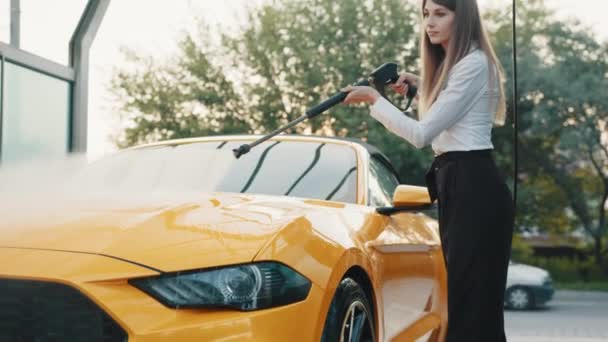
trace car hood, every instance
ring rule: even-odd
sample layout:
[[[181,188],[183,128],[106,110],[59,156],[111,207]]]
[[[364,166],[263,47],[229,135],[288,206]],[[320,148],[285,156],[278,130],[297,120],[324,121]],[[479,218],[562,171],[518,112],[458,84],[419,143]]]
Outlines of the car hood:
[[[103,197],[99,198],[54,200],[39,198],[36,202],[5,204],[0,205],[0,247],[44,249],[100,254],[123,259],[167,272],[246,262],[251,261],[259,250],[281,229],[303,215],[305,207],[311,207],[305,201],[292,198],[221,193],[203,195],[157,196],[123,199]]]

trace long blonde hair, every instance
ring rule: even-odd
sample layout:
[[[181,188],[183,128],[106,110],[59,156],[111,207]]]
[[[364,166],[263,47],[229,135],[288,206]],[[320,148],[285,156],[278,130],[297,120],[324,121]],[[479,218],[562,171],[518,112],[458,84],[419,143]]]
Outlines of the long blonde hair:
[[[424,28],[421,31],[420,47],[422,64],[421,87],[421,93],[419,109],[419,115],[421,119],[437,98],[447,80],[448,74],[454,65],[467,55],[473,44],[477,44],[480,49],[486,54],[489,62],[490,85],[497,81],[499,97],[494,123],[498,126],[504,124],[506,115],[506,106],[503,82],[504,78],[504,72],[491,44],[489,37],[482,23],[476,0],[431,0],[437,4],[445,7],[456,13],[453,30],[446,52],[439,44],[432,44]],[[422,13],[426,4],[428,0],[422,0]],[[494,87],[489,88],[494,92]]]

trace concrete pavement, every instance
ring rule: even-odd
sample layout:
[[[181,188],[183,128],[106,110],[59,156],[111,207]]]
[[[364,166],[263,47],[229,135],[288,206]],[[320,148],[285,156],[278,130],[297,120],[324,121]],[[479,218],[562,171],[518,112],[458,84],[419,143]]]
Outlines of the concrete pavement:
[[[578,291],[556,291],[554,298],[548,303],[546,307],[530,311],[514,311],[506,310],[505,315],[505,327],[509,342],[604,342],[608,341],[608,293],[604,292]]]

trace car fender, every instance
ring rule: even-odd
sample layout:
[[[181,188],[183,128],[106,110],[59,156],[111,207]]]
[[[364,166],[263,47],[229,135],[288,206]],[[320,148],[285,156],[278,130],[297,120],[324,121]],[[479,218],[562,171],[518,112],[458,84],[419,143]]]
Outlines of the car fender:
[[[357,239],[347,241],[341,240],[339,243],[323,235],[313,228],[311,217],[303,216],[294,220],[280,231],[255,257],[255,261],[272,260],[284,263],[301,273],[324,291],[322,299],[317,305],[320,314],[316,325],[316,340],[320,339],[325,321],[325,314],[328,310],[337,286],[345,274],[354,266],[360,267],[369,277],[374,293],[378,293],[372,263]],[[377,298],[373,304],[376,314],[377,323],[381,316],[378,303],[382,298]],[[334,231],[347,228],[338,226],[334,227]],[[379,337],[382,332],[378,331]]]

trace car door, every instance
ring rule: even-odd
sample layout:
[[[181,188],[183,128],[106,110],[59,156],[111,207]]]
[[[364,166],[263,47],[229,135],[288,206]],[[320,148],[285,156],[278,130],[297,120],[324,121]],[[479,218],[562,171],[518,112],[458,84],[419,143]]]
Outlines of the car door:
[[[436,246],[437,237],[433,230],[435,221],[420,213],[408,212],[394,214],[387,218],[385,229],[375,240],[370,242],[379,261],[379,272],[381,280],[386,341],[401,334],[407,329],[412,327],[415,322],[422,320],[430,308],[430,299],[435,283],[436,267],[431,253]],[[369,204],[376,207],[392,205],[393,192],[399,183],[397,176],[391,169],[387,161],[372,156],[369,167]]]

